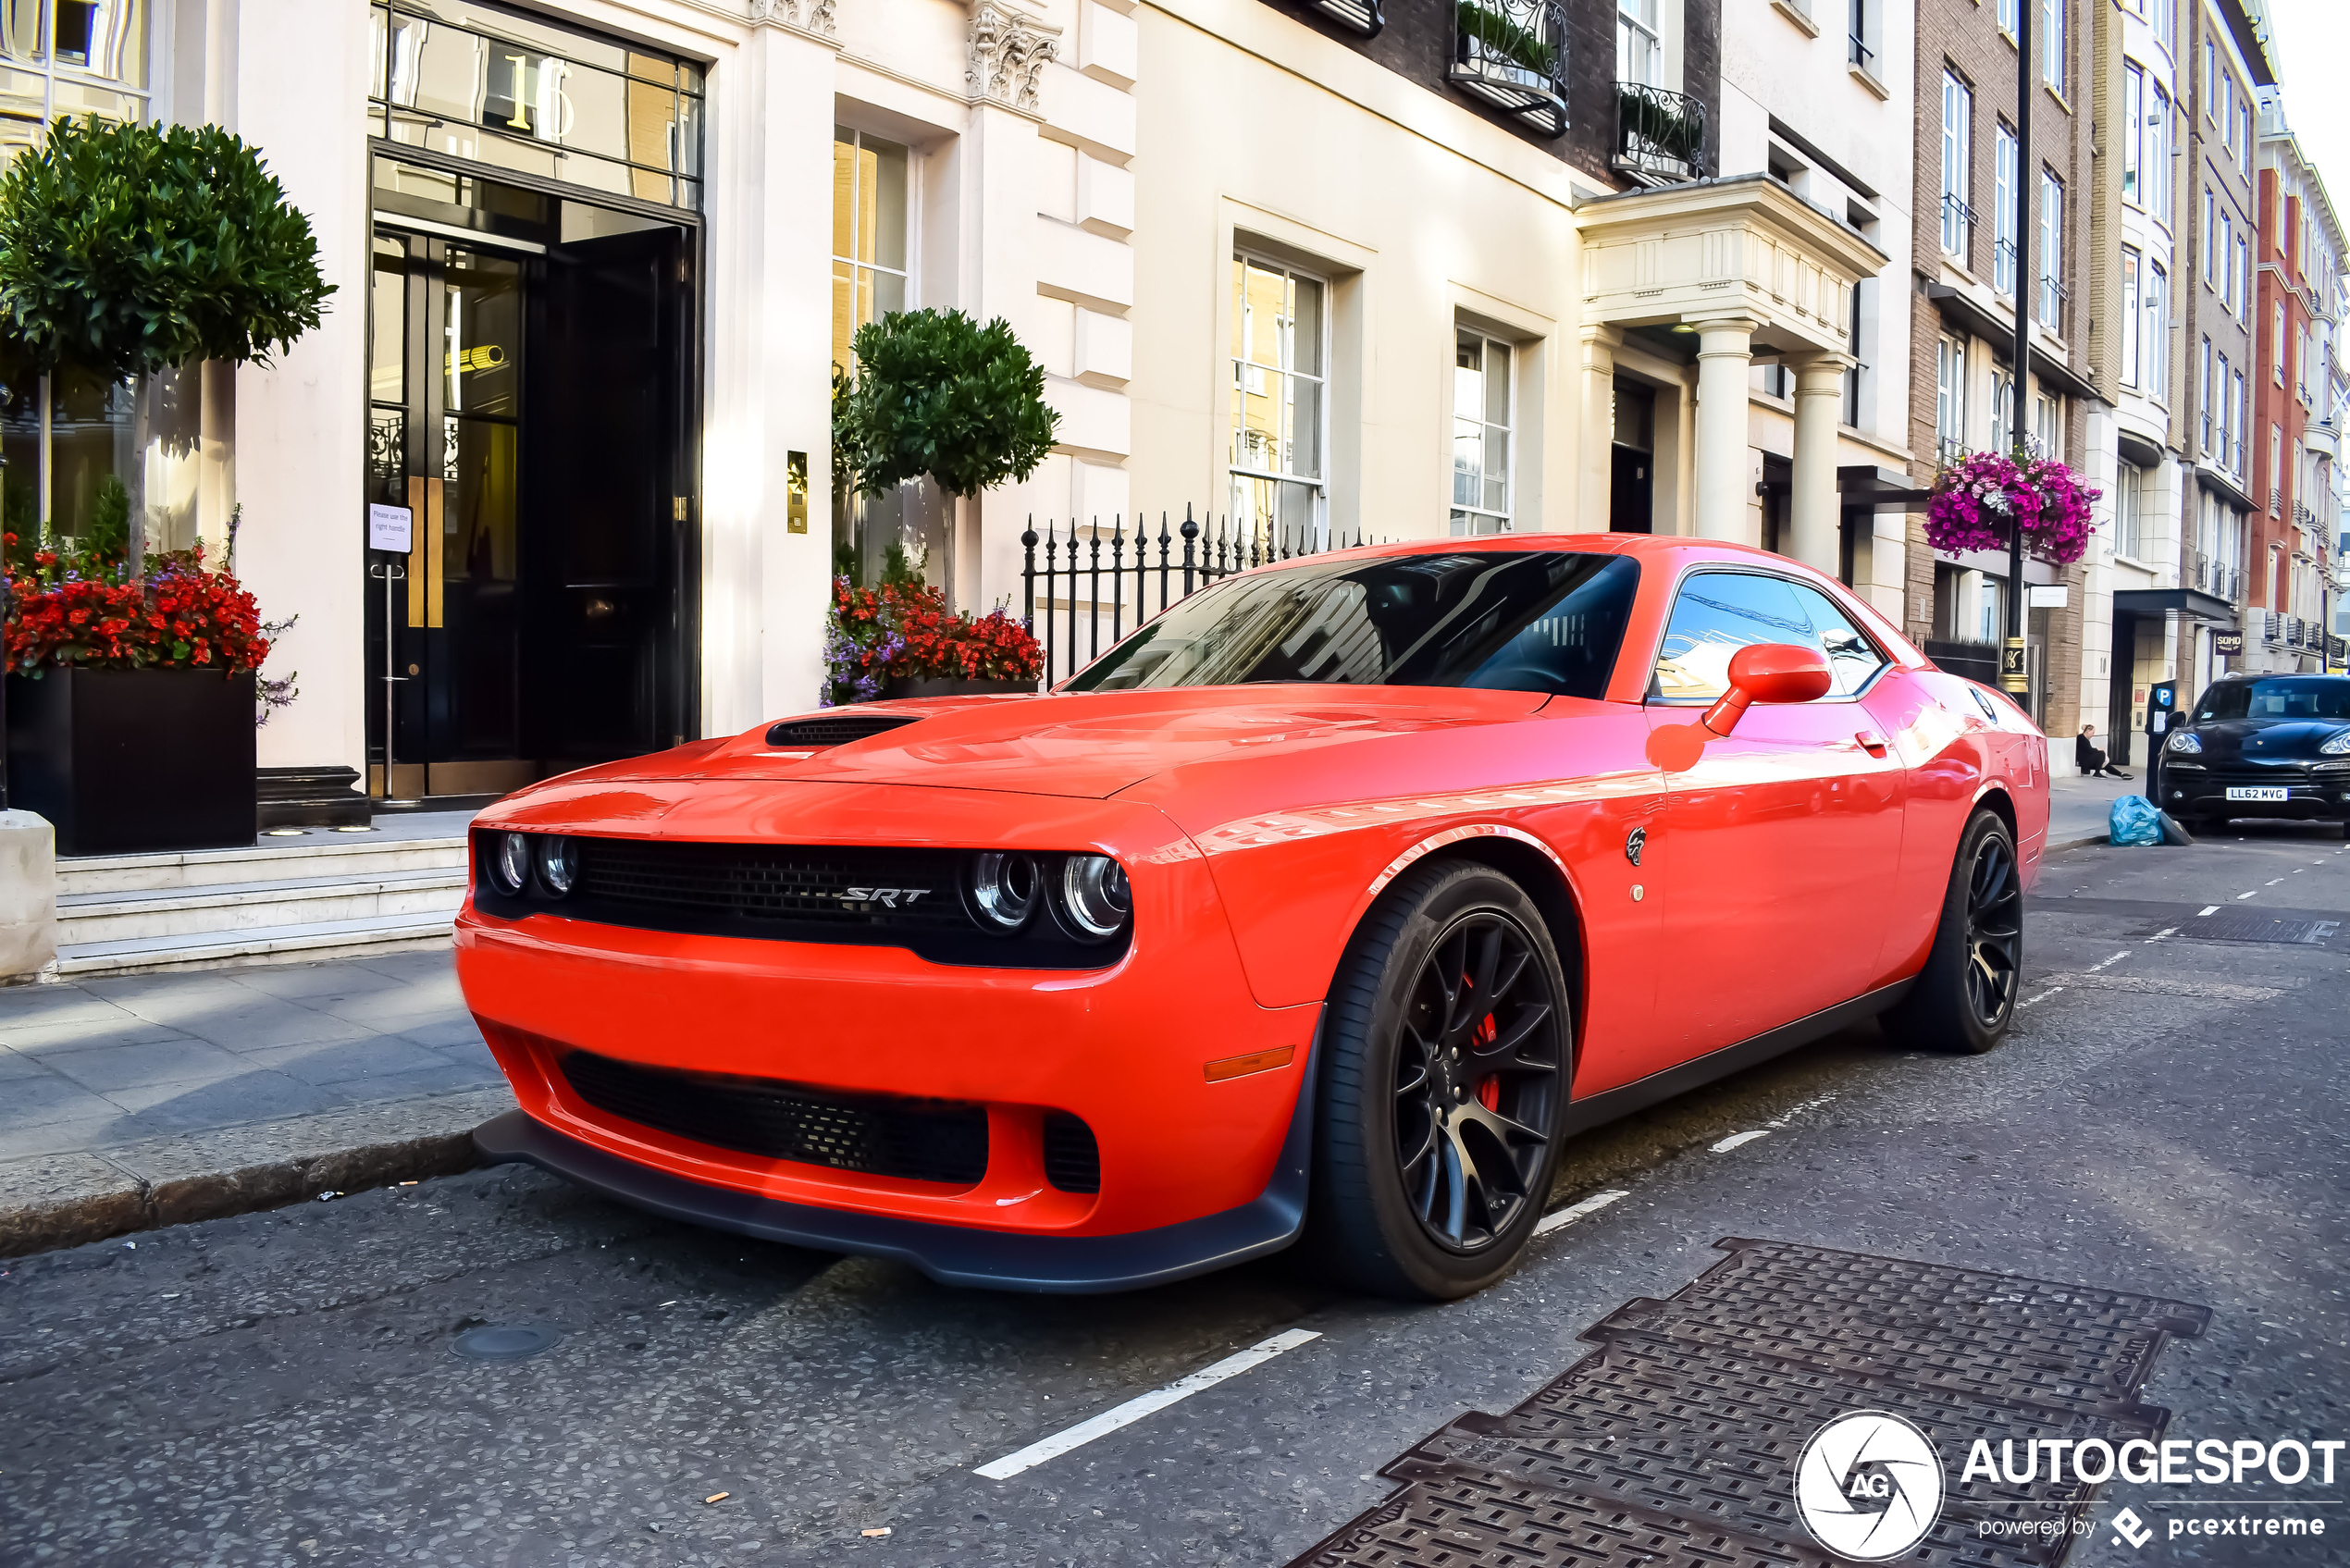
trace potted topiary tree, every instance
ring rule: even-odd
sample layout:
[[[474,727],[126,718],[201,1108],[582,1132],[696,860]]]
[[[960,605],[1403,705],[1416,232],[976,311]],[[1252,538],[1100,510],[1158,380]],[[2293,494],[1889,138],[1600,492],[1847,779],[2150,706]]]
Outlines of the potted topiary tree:
[[[55,822],[60,853],[81,854],[212,847],[251,843],[254,833],[256,672],[269,647],[253,599],[228,571],[209,568],[202,549],[151,552],[137,489],[115,500],[121,518],[68,543],[16,528],[5,535],[10,595],[6,629],[7,745],[13,802]],[[51,124],[41,147],[19,154],[0,178],[0,346],[19,375],[69,368],[133,383],[205,360],[263,364],[317,323],[328,294],[310,227],[252,147],[220,128],[110,124],[93,118]]]
[[[926,309],[893,314],[860,327],[851,342],[857,375],[835,379],[835,476],[872,496],[927,476],[959,507],[998,484],[1026,479],[1051,451],[1058,418],[1044,399],[1044,371],[1000,316],[983,327],[961,312]],[[826,701],[871,696],[876,680],[888,697],[931,696],[1033,689],[1042,663],[1024,630],[997,611],[986,616],[957,615],[938,590],[898,580],[883,585],[890,602],[843,579],[838,580],[828,619]],[[877,637],[893,644],[888,655],[876,658]]]

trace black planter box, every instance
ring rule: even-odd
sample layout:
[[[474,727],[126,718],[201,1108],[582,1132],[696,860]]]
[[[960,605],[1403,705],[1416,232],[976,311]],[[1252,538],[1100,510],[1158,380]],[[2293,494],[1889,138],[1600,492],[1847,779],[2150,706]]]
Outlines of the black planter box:
[[[51,668],[37,679],[19,673],[6,676],[6,739],[10,806],[40,814],[55,826],[58,855],[79,856],[251,846],[256,838],[255,685],[252,672],[229,676],[199,669],[92,670]]]
[[[883,697],[887,699],[895,699],[1000,694],[1034,694],[1038,688],[1037,681],[951,678],[947,677],[893,678],[887,684]]]

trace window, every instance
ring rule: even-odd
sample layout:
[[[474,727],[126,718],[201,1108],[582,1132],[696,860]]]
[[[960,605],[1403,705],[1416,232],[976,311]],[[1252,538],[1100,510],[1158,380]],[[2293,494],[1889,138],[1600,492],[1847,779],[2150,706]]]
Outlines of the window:
[[[1618,80],[1657,86],[1663,83],[1663,51],[1661,46],[1657,0],[1617,0]],[[1858,31],[1856,1],[1855,32]]]
[[[1885,656],[1828,596],[1807,584],[1794,583],[1789,585],[1812,630],[1812,643],[1819,647],[1827,659],[1831,673],[1833,696],[1847,697],[1857,695],[1886,662]]]
[[[2274,386],[2281,388],[2285,387],[2285,355],[2286,313],[2284,303],[2280,300],[2273,303],[2271,340],[2272,378]]]
[[[40,143],[45,125],[57,117],[94,114],[109,120],[138,123],[148,119],[149,6],[145,0],[8,0],[0,8],[0,167],[19,150]],[[37,535],[80,537],[96,516],[101,488],[126,477],[136,449],[131,386],[68,366],[45,375],[8,375],[0,396],[0,475],[7,525],[32,544]],[[151,531],[154,549],[167,544]]]
[[[2019,0],[1998,0],[1998,18],[2000,31],[2011,40],[2018,35],[2020,27]]]
[[[2253,302],[2253,276],[2249,265],[2248,236],[2240,234],[2235,236],[2231,258],[2230,292],[2231,302],[2240,319],[2249,322]]]
[[[2143,470],[2133,463],[2121,462],[2118,469],[2115,501],[2115,526],[2114,549],[2118,555],[2134,560],[2141,554],[2141,515]]]
[[[2239,369],[2231,374],[2230,384],[2231,432],[2230,436],[2231,467],[2232,472],[2242,473],[2245,461],[2246,402],[2244,373]]]
[[[2065,293],[2060,281],[2063,275],[2063,220],[2064,189],[2061,181],[2052,173],[2044,169],[2042,178],[2041,228],[2038,239],[2041,277],[2038,314],[2040,321],[2062,337],[2066,327],[2061,315]]]
[[[2042,0],[2042,54],[2045,81],[2061,95],[2066,91],[2069,40],[2067,33],[2067,0]]]
[[[2284,678],[2215,685],[2207,689],[2195,715],[2198,721],[2241,719],[2295,720],[2332,722],[2350,721],[2350,680],[2323,680]]]
[[[2152,0],[2151,20],[2157,40],[2172,59],[2176,59],[2177,0]]]
[[[2149,396],[2159,401],[2169,397],[2168,368],[2167,272],[2158,262],[2148,261],[2143,300],[2144,343],[2141,352],[2145,385]]]
[[[2215,242],[2218,247],[2217,265],[2219,270],[2218,283],[2224,306],[2232,315],[2235,311],[2235,288],[2236,277],[2233,259],[2236,253],[2232,236],[2232,215],[2222,212],[2220,216]]]
[[[1998,124],[1995,135],[1995,218],[1994,288],[1998,293],[2009,295],[2014,294],[2017,258],[2016,202],[2018,172],[2019,145],[2015,131],[2002,120]]]
[[[2125,202],[2143,205],[2142,167],[2145,150],[2142,142],[2146,112],[2145,71],[2135,63],[2125,64],[2122,94],[2123,125],[2128,128],[2121,139],[2121,193]]]
[[[1769,643],[1812,644],[1812,626],[1787,580],[1759,574],[1706,572],[1690,575],[1680,587],[1653,672],[1650,696],[1667,701],[1712,701],[1727,690],[1729,660],[1742,648]]]
[[[1988,450],[2004,451],[2009,447],[2013,409],[2010,400],[2013,385],[2012,371],[2007,366],[1994,363],[1991,374],[1991,401]]]
[[[2307,373],[2311,344],[2311,334],[2308,327],[2305,325],[2299,328],[2295,344],[2295,383],[2297,398],[2306,407],[2311,404]]]
[[[908,151],[904,146],[836,126],[835,146],[832,360],[845,371],[855,368],[850,342],[857,327],[908,307]]]
[[[2062,419],[2061,398],[2040,392],[2034,399],[2033,435],[2038,455],[2061,461],[2064,456],[2062,449]]]
[[[2213,284],[2216,278],[2214,257],[2219,253],[2216,238],[2217,211],[2214,192],[2208,186],[2204,194],[2202,232],[2203,241],[2201,273],[2203,281],[2208,285]]]
[[[1849,14],[1849,63],[1874,76],[1875,71],[1874,62],[1875,51],[1869,42],[1866,10],[1872,0],[1850,0]]]
[[[1639,563],[1626,557],[1593,553],[1477,551],[1348,562],[1313,561],[1230,578],[1184,599],[1077,676],[1069,690],[1135,690],[1277,682],[1460,687],[1538,692],[1597,699],[1603,698],[1637,592]]]
[[[2167,227],[2171,221],[2171,100],[2159,82],[2150,86],[2149,100],[2141,129],[2143,146],[2141,154],[2143,202],[2147,211]]]
[[[2206,456],[2213,455],[2214,421],[2212,405],[2213,385],[2213,352],[2210,339],[2207,336],[2201,339],[2198,375],[2197,405],[2200,426],[2199,451]]]
[[[2282,465],[2282,461],[2281,426],[2272,422],[2268,457],[2267,475],[2270,482],[2270,511],[2273,515],[2282,515],[2282,489],[2283,483]]]
[[[2208,120],[2216,119],[2216,47],[2213,42],[2207,38],[2203,53],[2202,88],[2201,100],[2204,113]]]
[[[1946,455],[1965,449],[1966,352],[1964,340],[1946,337],[1939,339],[1937,353],[1936,426],[1937,438]]]
[[[1315,536],[1324,494],[1325,282],[1280,264],[1236,254],[1232,262],[1233,373],[1229,457],[1232,521],[1248,532],[1290,540]]]
[[[1513,403],[1512,351],[1509,345],[1466,327],[1457,330],[1453,416],[1453,477],[1450,530],[1456,536],[1508,532],[1512,526],[1511,445]]]
[[[2219,82],[2219,115],[2223,144],[2232,154],[2236,151],[2237,117],[2235,110],[2234,84],[2232,76],[2222,70]]]
[[[2120,345],[2120,377],[2123,386],[2139,386],[2142,355],[2141,334],[2134,329],[2140,309],[2141,274],[2141,254],[2135,248],[2123,246],[2121,253],[2121,319],[2124,324]]]
[[[1971,90],[1955,74],[1946,70],[1943,77],[1941,244],[1944,252],[1963,261],[1967,251],[1972,215],[1968,205],[1972,107]]]

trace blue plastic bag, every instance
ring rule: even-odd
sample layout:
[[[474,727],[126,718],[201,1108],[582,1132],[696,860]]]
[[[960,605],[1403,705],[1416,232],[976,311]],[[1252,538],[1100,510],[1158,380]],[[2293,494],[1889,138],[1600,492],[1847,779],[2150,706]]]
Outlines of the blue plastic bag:
[[[2122,796],[2114,800],[2109,810],[2109,843],[2122,846],[2158,846],[2164,841],[2160,813],[2151,802],[2142,796]]]

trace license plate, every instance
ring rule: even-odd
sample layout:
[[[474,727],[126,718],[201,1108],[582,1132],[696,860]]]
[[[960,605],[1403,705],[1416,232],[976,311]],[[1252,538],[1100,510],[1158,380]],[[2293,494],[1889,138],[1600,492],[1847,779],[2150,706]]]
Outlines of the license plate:
[[[2288,790],[2282,786],[2232,786],[2226,789],[2225,797],[2231,801],[2263,802],[2284,802],[2288,800]]]

